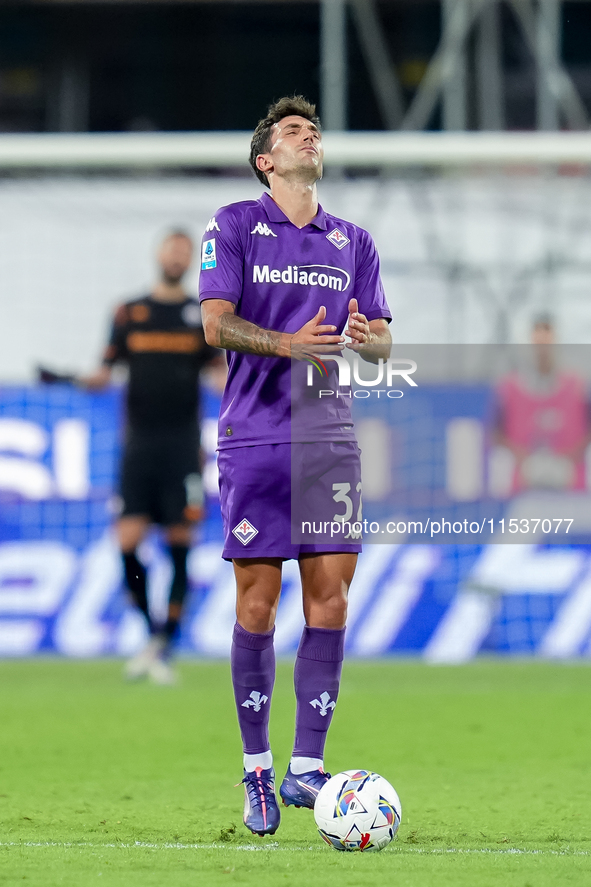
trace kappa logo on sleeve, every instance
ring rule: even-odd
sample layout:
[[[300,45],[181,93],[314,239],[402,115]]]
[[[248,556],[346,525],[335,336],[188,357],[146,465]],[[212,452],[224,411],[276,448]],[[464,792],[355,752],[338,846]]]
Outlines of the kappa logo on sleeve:
[[[202,270],[206,270],[215,268],[217,264],[216,259],[216,251],[215,238],[204,241],[202,245],[202,262],[201,266]]]
[[[258,530],[246,519],[242,519],[236,527],[232,531],[236,538],[245,546],[258,534]]]
[[[220,233],[220,229],[216,220],[215,216],[209,220],[209,221],[205,229],[206,232],[210,232],[214,230],[216,230]]]
[[[350,239],[337,228],[333,229],[327,236],[327,239],[340,250],[350,243]]]

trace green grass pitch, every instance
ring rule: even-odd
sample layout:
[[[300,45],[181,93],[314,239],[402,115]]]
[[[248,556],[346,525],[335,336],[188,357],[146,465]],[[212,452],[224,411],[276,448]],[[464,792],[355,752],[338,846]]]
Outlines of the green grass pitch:
[[[323,844],[316,832],[311,811],[284,809],[281,828],[272,839],[256,839],[242,827],[241,757],[227,663],[183,662],[181,685],[172,689],[122,683],[120,662],[39,660],[0,662],[0,885],[132,887],[202,885],[297,885],[333,887],[380,884],[402,887],[583,887],[591,882],[591,669],[587,665],[481,661],[465,667],[430,667],[417,662],[348,662],[327,749],[326,765],[332,772],[360,766],[381,772],[399,790],[404,819],[397,840],[380,854],[340,854]],[[272,739],[279,776],[287,764],[292,739],[294,702],[291,665],[280,663],[272,711]]]

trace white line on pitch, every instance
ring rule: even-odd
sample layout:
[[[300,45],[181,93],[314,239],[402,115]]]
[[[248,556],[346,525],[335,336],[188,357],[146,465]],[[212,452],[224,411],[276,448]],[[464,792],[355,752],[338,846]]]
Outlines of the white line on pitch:
[[[307,850],[325,852],[325,848],[321,845],[316,846],[298,847],[282,846],[276,842],[270,842],[260,846],[252,844],[234,845],[230,842],[184,844],[180,843],[154,843],[137,841],[132,843],[50,842],[14,841],[12,842],[0,842],[0,847],[24,847],[47,848],[53,847],[77,849],[121,849],[190,850],[217,850],[221,849],[252,852],[269,851],[299,852]],[[566,848],[557,850],[547,849],[506,848],[502,849],[486,848],[433,848],[429,849],[403,846],[399,844],[392,848],[398,855],[409,854],[421,854],[426,855],[449,854],[525,855],[558,856],[589,856],[591,852],[583,850],[573,850]]]

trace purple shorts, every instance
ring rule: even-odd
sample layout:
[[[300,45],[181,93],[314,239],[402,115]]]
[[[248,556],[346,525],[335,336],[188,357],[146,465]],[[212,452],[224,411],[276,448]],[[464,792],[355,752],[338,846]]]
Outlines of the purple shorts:
[[[361,552],[360,541],[361,495],[360,450],[354,441],[336,442],[277,444],[231,448],[219,452],[220,497],[225,539],[223,554],[224,559],[249,558],[271,558],[296,559],[304,553]]]

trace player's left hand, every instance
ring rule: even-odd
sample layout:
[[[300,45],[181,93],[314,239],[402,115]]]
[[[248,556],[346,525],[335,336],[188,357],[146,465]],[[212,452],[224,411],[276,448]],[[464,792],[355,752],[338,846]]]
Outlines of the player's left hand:
[[[346,347],[357,352],[363,345],[370,344],[371,336],[368,320],[364,314],[359,313],[357,300],[352,298],[349,303],[348,309],[349,313],[348,324],[345,332],[345,336],[349,337],[351,341],[346,343]]]

